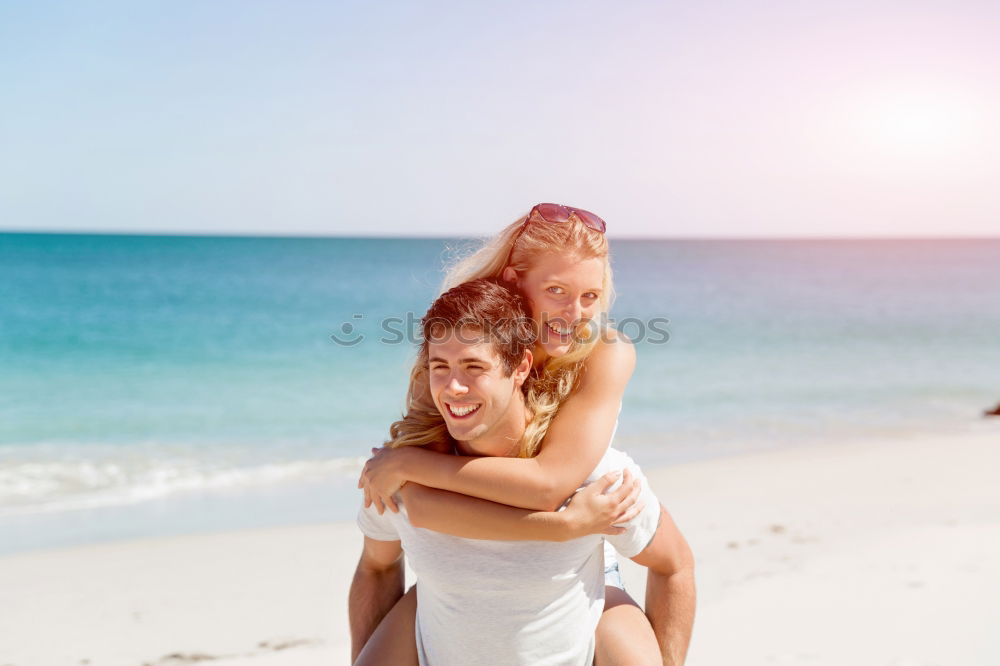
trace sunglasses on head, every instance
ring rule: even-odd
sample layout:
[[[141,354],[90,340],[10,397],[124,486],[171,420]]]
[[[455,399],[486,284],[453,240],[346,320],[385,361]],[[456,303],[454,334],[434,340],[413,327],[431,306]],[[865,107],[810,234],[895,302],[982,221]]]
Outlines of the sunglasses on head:
[[[544,203],[533,206],[511,244],[510,250],[505,265],[510,265],[514,247],[521,236],[536,214],[545,221],[551,223],[567,223],[573,215],[587,227],[602,234],[606,232],[606,224],[603,219],[588,211],[552,203]]]
[[[536,213],[544,220],[551,223],[565,223],[574,215],[588,228],[605,234],[606,224],[604,220],[589,211],[551,203],[542,203],[534,206],[529,213],[525,225]]]

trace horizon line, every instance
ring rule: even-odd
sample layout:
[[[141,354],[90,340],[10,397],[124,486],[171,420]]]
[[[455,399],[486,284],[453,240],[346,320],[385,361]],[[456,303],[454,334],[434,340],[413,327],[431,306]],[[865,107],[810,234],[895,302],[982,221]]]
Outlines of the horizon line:
[[[486,238],[490,235],[460,236],[437,234],[420,235],[404,234],[371,234],[365,235],[345,234],[241,232],[224,233],[220,232],[90,230],[49,230],[5,229],[0,228],[0,235],[54,235],[81,236],[112,236],[202,238],[244,238],[373,240],[476,240]],[[757,235],[753,236],[739,235],[614,235],[609,236],[613,240],[736,241],[854,241],[931,240],[1000,241],[1000,235],[869,235]]]

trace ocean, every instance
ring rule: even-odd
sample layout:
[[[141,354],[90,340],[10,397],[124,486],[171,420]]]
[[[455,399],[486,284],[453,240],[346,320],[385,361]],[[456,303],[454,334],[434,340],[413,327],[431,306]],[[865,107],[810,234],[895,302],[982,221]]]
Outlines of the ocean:
[[[358,505],[357,474],[370,447],[379,445],[402,408],[417,321],[437,292],[444,263],[475,242],[459,239],[220,237],[0,233],[0,553],[117,539],[352,519]],[[1000,402],[1000,240],[611,240],[617,297],[610,317],[637,343],[638,365],[625,397],[616,444],[648,467],[769,449],[862,439],[979,431],[999,428],[981,413]]]

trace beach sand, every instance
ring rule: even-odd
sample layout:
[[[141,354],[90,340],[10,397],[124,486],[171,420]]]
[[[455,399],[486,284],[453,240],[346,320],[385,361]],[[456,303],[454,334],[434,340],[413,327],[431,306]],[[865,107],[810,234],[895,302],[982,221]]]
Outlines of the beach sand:
[[[697,559],[698,609],[688,663],[694,666],[795,664],[850,666],[996,665],[1000,660],[1000,499],[996,479],[1000,463],[1000,427],[963,436],[857,442],[769,452],[646,470],[655,489],[690,542]],[[347,593],[362,540],[353,524],[330,524],[105,544],[0,557],[0,666],[161,666],[201,662],[230,666],[330,666],[349,663]],[[624,567],[626,586],[641,601],[644,571],[628,561]]]

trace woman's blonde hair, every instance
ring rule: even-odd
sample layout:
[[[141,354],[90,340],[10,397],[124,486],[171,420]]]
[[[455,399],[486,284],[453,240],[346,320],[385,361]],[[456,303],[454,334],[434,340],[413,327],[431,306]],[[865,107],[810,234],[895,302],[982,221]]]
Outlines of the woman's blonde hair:
[[[604,234],[589,228],[572,216],[566,223],[553,223],[523,216],[470,254],[456,262],[446,273],[441,289],[442,293],[462,283],[481,278],[501,278],[508,265],[522,277],[542,256],[553,253],[571,256],[580,261],[596,257],[604,261],[603,285],[599,300],[601,312],[588,328],[587,335],[577,335],[568,353],[558,357],[550,357],[535,371],[525,386],[526,402],[531,418],[519,445],[518,457],[526,458],[537,455],[541,442],[558,408],[577,386],[584,363],[599,338],[600,328],[614,298],[608,243]],[[418,355],[412,370],[404,417],[392,424],[386,445],[393,448],[415,445],[444,445],[449,442],[447,428],[430,395],[427,370],[427,357],[425,347]]]

